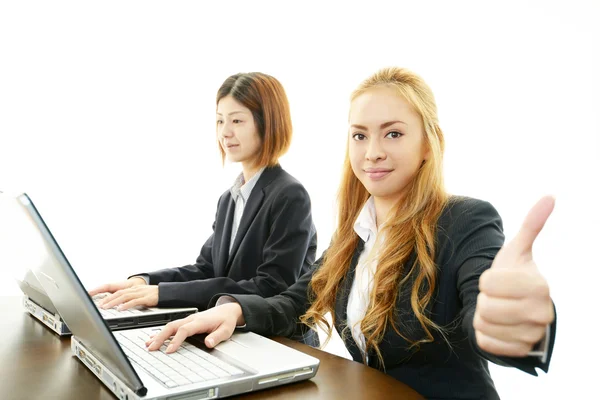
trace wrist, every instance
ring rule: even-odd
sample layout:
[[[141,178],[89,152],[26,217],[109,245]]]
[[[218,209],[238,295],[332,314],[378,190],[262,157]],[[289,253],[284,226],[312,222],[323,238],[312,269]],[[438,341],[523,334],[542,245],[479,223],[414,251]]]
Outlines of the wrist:
[[[226,305],[230,307],[231,307],[233,313],[236,319],[236,326],[242,326],[246,324],[242,309],[239,303],[235,302],[234,303],[230,303]]]
[[[144,285],[146,285],[146,281],[144,278],[137,276],[135,276],[130,278],[127,280],[131,282],[131,286]]]

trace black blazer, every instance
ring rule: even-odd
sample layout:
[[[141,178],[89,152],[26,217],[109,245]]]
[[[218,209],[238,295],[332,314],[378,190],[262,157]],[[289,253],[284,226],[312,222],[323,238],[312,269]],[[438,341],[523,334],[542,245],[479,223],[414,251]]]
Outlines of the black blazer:
[[[212,234],[202,248],[195,264],[177,268],[165,269],[149,273],[149,283],[159,287],[158,306],[169,307],[191,306],[206,309],[211,298],[217,293],[227,292],[231,293],[254,294],[264,297],[271,297],[284,291],[306,272],[315,259],[317,242],[316,231],[312,220],[310,198],[304,187],[278,165],[264,170],[252,191],[243,212],[230,256],[230,241],[235,204],[229,189],[219,198]]]
[[[470,198],[453,198],[443,212],[438,222],[435,260],[439,270],[436,294],[427,311],[433,321],[446,328],[451,348],[437,335],[434,342],[421,345],[419,350],[409,350],[409,343],[389,328],[380,344],[384,365],[380,365],[376,354],[369,354],[369,365],[382,370],[393,377],[405,383],[429,399],[499,399],[488,369],[487,359],[504,366],[513,366],[536,376],[535,366],[547,372],[556,330],[556,320],[552,325],[548,360],[542,364],[538,357],[513,358],[499,357],[484,352],[477,345],[472,324],[477,300],[479,277],[489,267],[504,241],[501,218],[489,203]],[[265,300],[257,296],[232,295],[241,305],[246,323],[246,329],[265,335],[293,336],[299,326],[299,318],[309,307],[307,291],[314,268],[281,295]],[[342,282],[335,306],[336,326],[354,360],[362,363],[362,356],[350,333],[341,334],[345,326],[349,292],[355,275],[355,268],[364,245],[361,241],[356,250],[347,276]],[[396,307],[402,324],[400,330],[412,339],[418,339],[424,336],[410,305],[410,289],[412,285],[408,284],[401,289]],[[407,265],[413,265],[414,253]],[[215,303],[218,295],[210,303]],[[321,264],[317,261],[316,268]]]

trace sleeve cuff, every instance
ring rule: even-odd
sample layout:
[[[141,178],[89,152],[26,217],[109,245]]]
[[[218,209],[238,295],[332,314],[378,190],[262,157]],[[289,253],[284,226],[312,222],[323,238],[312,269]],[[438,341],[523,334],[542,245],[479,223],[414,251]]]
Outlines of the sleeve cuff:
[[[548,356],[550,340],[551,329],[551,325],[549,323],[546,328],[546,332],[544,338],[538,343],[534,347],[528,354],[528,356],[534,356],[539,357],[542,363],[546,363]]]
[[[237,302],[233,297],[229,296],[223,296],[219,297],[215,305],[215,307],[225,304],[231,303],[233,302]]]
[[[150,285],[150,278],[148,274],[139,274],[137,275],[133,275],[129,277],[128,276],[128,280],[130,278],[136,277],[144,279],[146,283],[146,285]]]

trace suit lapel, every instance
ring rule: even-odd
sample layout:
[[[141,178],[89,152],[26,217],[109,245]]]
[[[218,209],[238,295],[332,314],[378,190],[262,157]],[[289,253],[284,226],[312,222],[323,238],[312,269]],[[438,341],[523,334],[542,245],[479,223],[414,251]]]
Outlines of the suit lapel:
[[[218,257],[214,265],[215,271],[215,276],[217,277],[226,276],[225,272],[229,256],[229,251],[231,234],[235,209],[235,203],[230,195],[226,199],[226,204],[222,205],[223,212],[219,212],[219,217],[217,222],[217,226],[222,226],[223,228],[221,232],[215,232],[215,247],[217,250]]]
[[[401,330],[413,340],[417,340],[423,337],[424,333],[412,309],[410,301],[411,293],[411,289],[415,283],[415,275],[413,274],[408,281],[401,287],[397,303],[396,302],[397,311],[402,322]],[[340,335],[347,325],[347,308],[351,289],[356,273],[356,269],[360,255],[364,249],[364,242],[359,238],[359,242],[353,255],[348,273],[341,285],[336,300],[335,308],[336,318],[336,328]],[[407,357],[416,350],[409,351],[409,343],[400,337],[392,329],[388,329],[384,337],[383,342],[394,343],[395,352],[401,348],[406,349],[406,353]],[[349,329],[346,329],[344,341],[345,345],[353,359],[358,362],[363,362],[363,356]],[[416,258],[416,253],[413,252],[409,257],[406,264],[409,268],[404,268],[401,274],[401,279],[404,279],[414,265]],[[380,363],[374,351],[372,350],[368,353],[369,359],[368,365],[375,368],[381,368]],[[434,302],[430,302],[426,311],[430,316]]]
[[[342,282],[336,300],[335,313],[336,311],[336,323],[338,332],[342,337],[350,354],[355,361],[362,362],[363,360],[362,355],[349,329],[345,329],[347,326],[347,309],[350,293],[356,273],[356,269],[360,255],[364,248],[364,242],[360,239],[352,258],[350,267],[346,276]]]
[[[234,241],[227,265],[227,269],[229,268],[234,257],[249,227],[261,206],[263,201],[264,195],[263,191],[255,187],[252,192],[244,209],[240,223]]]
[[[280,173],[283,169],[278,165],[264,170],[251,193],[247,203],[244,208],[243,214],[238,228],[227,264],[226,269],[227,271],[231,266],[232,262],[240,246],[240,244],[263,203],[265,195],[264,190]]]

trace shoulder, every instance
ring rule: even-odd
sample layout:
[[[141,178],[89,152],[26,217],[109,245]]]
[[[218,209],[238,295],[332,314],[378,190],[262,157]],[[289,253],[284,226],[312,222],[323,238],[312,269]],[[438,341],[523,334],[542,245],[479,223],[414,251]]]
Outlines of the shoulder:
[[[440,226],[459,228],[465,224],[472,224],[480,222],[487,222],[498,219],[501,223],[500,215],[492,204],[486,201],[474,198],[463,196],[451,196],[447,202],[440,216],[439,223]]]
[[[265,192],[276,200],[285,200],[302,199],[306,201],[310,201],[309,195],[303,184],[290,174],[281,168],[272,181],[264,188]]]
[[[492,260],[500,249],[504,242],[504,237],[502,221],[496,209],[489,202],[473,198],[458,196],[453,196],[448,201],[440,217],[438,224],[436,250],[438,264],[446,266],[442,269],[449,271],[457,271],[467,260],[482,257],[487,260]]]
[[[454,242],[458,242],[479,232],[484,232],[488,237],[491,232],[495,232],[501,236],[503,241],[503,229],[502,220],[498,212],[494,206],[488,202],[483,200],[462,196],[451,196],[443,210],[438,221],[438,232],[439,240],[450,239]]]
[[[218,200],[217,207],[217,209],[221,208],[223,206],[227,205],[232,199],[232,197],[230,189],[228,189],[222,193]]]

